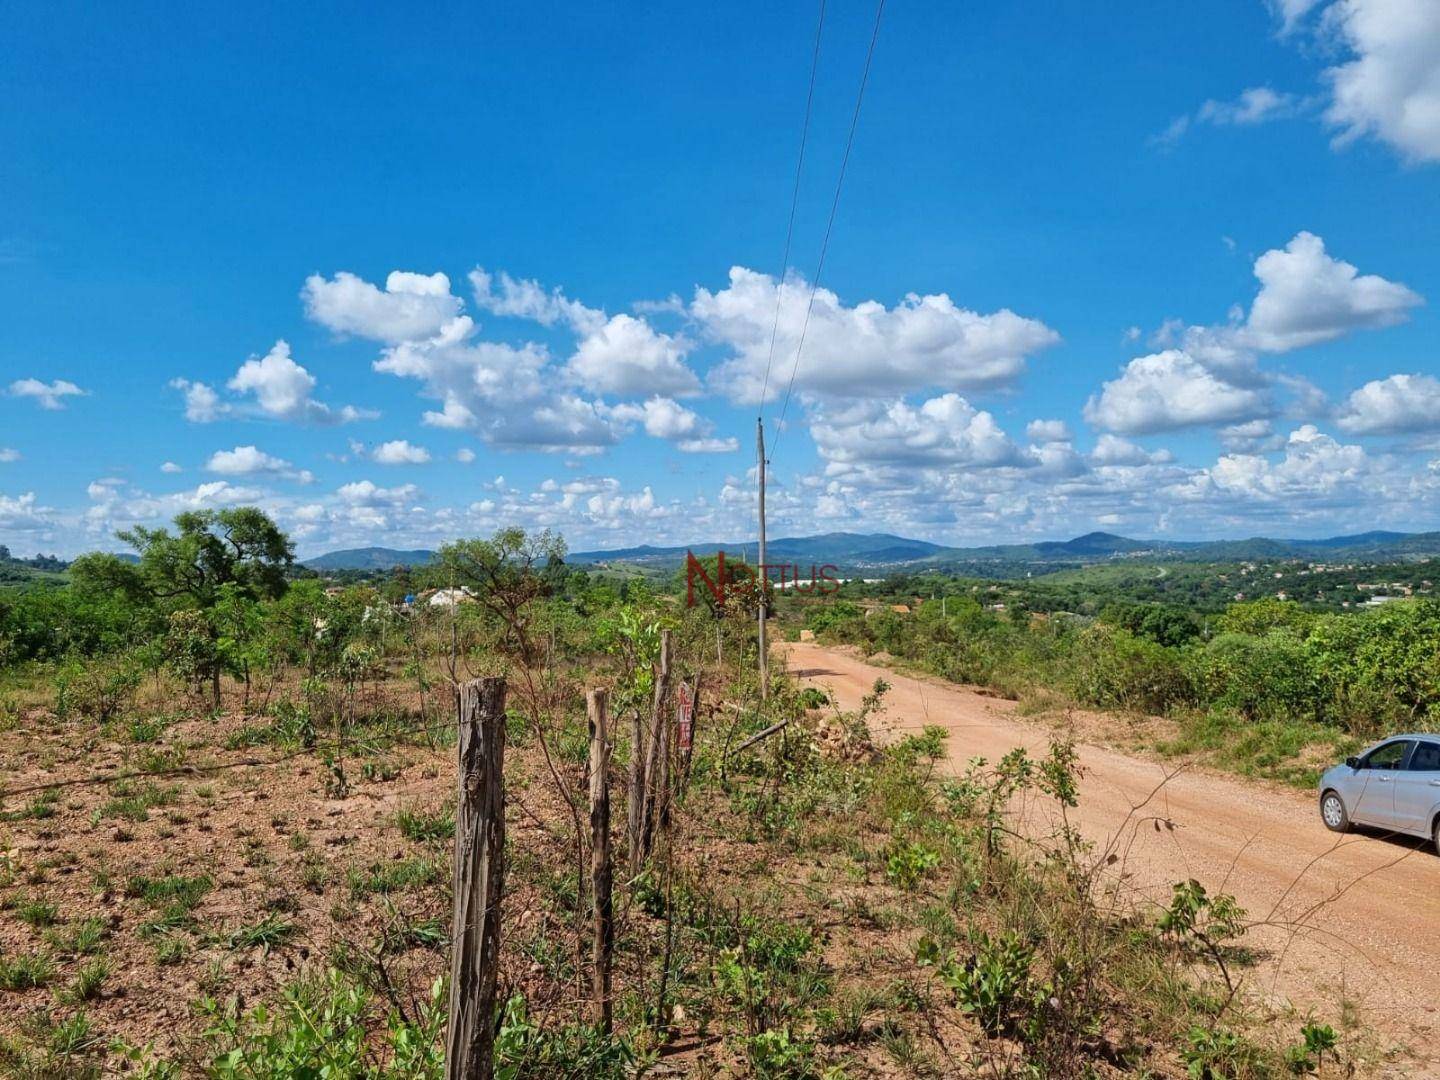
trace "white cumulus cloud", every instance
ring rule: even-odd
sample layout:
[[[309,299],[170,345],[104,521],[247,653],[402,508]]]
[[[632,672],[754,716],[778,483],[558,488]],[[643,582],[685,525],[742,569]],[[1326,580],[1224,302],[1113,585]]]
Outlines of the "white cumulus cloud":
[[[61,379],[46,383],[32,377],[16,380],[9,385],[9,392],[12,396],[33,399],[43,409],[54,411],[65,408],[65,398],[75,396],[84,396],[88,393],[72,382]]]
[[[1098,466],[1136,466],[1165,463],[1173,458],[1168,451],[1149,452],[1131,441],[1109,433],[1101,433],[1090,455],[1091,461]]]
[[[1123,434],[1142,434],[1180,429],[1184,427],[1246,421],[1269,413],[1270,407],[1266,392],[1256,388],[1233,385],[1223,380],[1185,351],[1172,349],[1131,360],[1117,379],[1104,383],[1099,394],[1091,397],[1083,409],[1087,422]]]
[[[658,332],[644,320],[618,313],[582,339],[568,365],[566,373],[580,385],[593,393],[626,396],[650,393],[681,395],[697,393],[700,388],[699,378],[683,363],[688,346],[683,338]]]
[[[422,446],[414,445],[402,439],[385,442],[377,446],[370,456],[375,463],[386,465],[411,465],[428,463],[431,459],[430,451]]]
[[[469,276],[477,307],[497,316],[526,319],[548,327],[564,322],[579,334],[588,334],[599,330],[606,321],[604,312],[568,298],[558,287],[547,292],[536,280],[514,278],[502,271],[495,275],[477,266]]]
[[[1395,434],[1440,431],[1440,380],[1425,374],[1396,374],[1386,378],[1371,381],[1351,393],[1338,411],[1336,423],[1345,431],[1357,434]]]
[[[244,362],[227,384],[227,388],[239,394],[253,395],[257,409],[266,416],[282,420],[320,424],[335,424],[370,418],[373,414],[348,406],[335,409],[313,398],[312,393],[317,383],[316,378],[292,358],[290,345],[282,339],[278,341],[264,357],[252,357]],[[187,411],[189,394],[187,389]]]
[[[336,490],[336,495],[342,502],[353,506],[370,507],[400,507],[413,502],[420,497],[419,487],[411,483],[390,488],[382,487],[367,479],[345,484]]]
[[[780,284],[771,276],[738,266],[731,268],[728,287],[715,292],[698,287],[688,311],[707,339],[729,348],[735,355],[711,372],[711,388],[738,402],[754,404],[761,394],[779,297],[779,322],[767,397],[782,393],[794,369],[797,390],[835,398],[901,394],[924,389],[959,390],[1006,385],[1021,374],[1029,356],[1059,342],[1059,335],[1045,324],[1004,309],[986,315],[957,306],[947,294],[908,295],[892,308],[871,300],[847,307],[831,289],[817,289],[807,327],[805,317],[812,290],[802,278],[793,275]],[[798,369],[793,366],[803,326],[806,338]]]
[[[1245,329],[1246,340],[1264,351],[1280,352],[1337,338],[1355,329],[1387,327],[1405,320],[1409,311],[1424,301],[1407,287],[1373,274],[1360,275],[1354,265],[1328,255],[1322,238],[1302,230],[1282,249],[1268,250],[1255,261],[1254,271],[1262,286],[1253,303]]]
[[[0,493],[0,528],[17,533],[43,533],[57,525],[56,512],[51,508],[40,504],[34,492],[28,492],[19,496],[11,497]]]
[[[169,386],[182,392],[184,399],[186,420],[195,423],[207,423],[212,422],[229,413],[231,407],[221,401],[219,394],[210,386],[202,382],[193,381],[182,378],[175,378],[170,381]]]
[[[429,275],[394,270],[387,276],[384,291],[350,272],[341,271],[329,280],[314,274],[306,280],[301,293],[308,317],[337,333],[392,343],[428,338],[437,334],[460,313],[462,301],[450,293],[450,281],[443,272]]]
[[[715,453],[730,452],[738,449],[738,440],[733,437],[713,437],[713,422],[671,399],[656,395],[639,404],[625,403],[614,407],[609,411],[612,417],[625,423],[639,422],[649,436],[674,442],[680,451],[690,453]]]
[[[949,393],[913,406],[903,400],[858,404],[824,413],[812,423],[812,434],[821,457],[830,463],[882,465],[959,465],[981,468],[1033,464],[1005,433],[989,412],[978,410],[957,394]]]
[[[1378,137],[1411,162],[1440,162],[1440,5],[1433,0],[1340,0],[1326,9],[1321,23],[1350,53],[1352,58],[1326,71],[1332,97],[1324,118],[1340,130],[1335,142],[1342,146],[1366,136]]]
[[[1067,442],[1071,440],[1072,434],[1069,427],[1064,421],[1051,419],[1036,419],[1027,424],[1026,431],[1027,437],[1034,443],[1052,443]]]
[[[222,475],[238,476],[262,474],[274,475],[307,483],[314,479],[308,471],[298,470],[289,462],[260,450],[254,444],[214,452],[205,465],[207,471]]]

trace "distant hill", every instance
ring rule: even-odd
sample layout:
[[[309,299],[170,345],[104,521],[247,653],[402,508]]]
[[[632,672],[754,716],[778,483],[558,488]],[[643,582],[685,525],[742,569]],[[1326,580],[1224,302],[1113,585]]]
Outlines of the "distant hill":
[[[47,556],[38,553],[31,558],[13,556],[6,545],[0,545],[0,587],[9,588],[63,584],[66,579],[65,571],[69,564],[53,555]]]
[[[1044,555],[1056,555],[1064,557],[1090,557],[1126,554],[1152,549],[1155,545],[1103,532],[1093,532],[1068,541],[1058,542],[1040,542],[1033,545],[1035,550]]]
[[[429,563],[434,557],[433,551],[423,549],[409,550],[400,550],[381,547],[365,547],[330,552],[302,562],[303,566],[319,571],[360,570],[388,570],[403,566],[420,566]]]
[[[939,545],[888,534],[857,534],[840,532],[804,537],[778,538],[767,541],[767,561],[778,563],[792,562],[805,565],[831,563],[844,567],[890,566],[921,561],[947,550]],[[698,556],[712,555],[723,549],[729,557],[742,557],[753,562],[757,556],[756,540],[741,542],[717,543],[713,542],[671,547],[642,546],[629,548],[576,552],[568,555],[568,561],[575,564],[632,563],[643,565],[673,565],[683,560],[687,550]]]
[[[1373,532],[1308,540],[1263,538],[1211,541],[1142,540],[1097,531],[1067,540],[964,548],[948,547],[887,534],[834,533],[772,540],[766,547],[769,562],[793,562],[807,568],[811,563],[833,563],[845,571],[939,570],[989,576],[1007,576],[1087,565],[1110,560],[1135,559],[1206,562],[1290,559],[1325,561],[1381,561],[1440,554],[1440,533]],[[755,560],[756,546],[754,540],[743,543],[699,543],[685,547],[645,547],[573,553],[569,560],[576,563],[625,563],[654,567],[676,566],[688,551],[707,556],[722,548],[730,555]]]
[[[1260,537],[1215,541],[1142,540],[1097,531],[1068,540],[962,548],[953,548],[885,533],[864,534],[841,532],[772,539],[767,546],[768,562],[797,564],[807,572],[810,565],[832,564],[849,573],[939,570],[981,576],[1018,576],[1115,560],[1141,559],[1202,562],[1301,559],[1317,561],[1392,561],[1440,553],[1440,533],[1371,532],[1317,539],[1276,539]],[[623,565],[664,572],[679,566],[688,550],[701,557],[725,550],[727,557],[755,561],[757,546],[753,539],[740,542],[699,542],[686,546],[641,546],[573,552],[566,559],[573,565]],[[398,566],[422,566],[433,560],[433,551],[367,547],[326,553],[302,563],[317,571],[388,570]]]
[[[1316,539],[1279,539],[1256,537],[1238,540],[1202,541],[1140,540],[1096,532],[1067,541],[978,548],[950,548],[937,555],[932,562],[950,570],[997,573],[1006,563],[1012,567],[1035,564],[1044,569],[1053,569],[1056,564],[1083,565],[1113,559],[1144,559],[1199,562],[1236,562],[1256,560],[1365,561],[1403,560],[1411,557],[1440,554],[1440,533],[1403,533],[1377,531],[1360,534]]]

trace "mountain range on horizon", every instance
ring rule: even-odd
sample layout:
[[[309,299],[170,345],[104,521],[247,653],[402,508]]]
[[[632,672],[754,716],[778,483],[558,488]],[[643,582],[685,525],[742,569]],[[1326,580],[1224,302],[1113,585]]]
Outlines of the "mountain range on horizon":
[[[891,534],[837,532],[769,540],[766,560],[772,563],[833,564],[843,570],[887,569],[978,569],[1010,563],[1043,564],[1084,564],[1124,558],[1144,558],[1211,562],[1254,559],[1335,558],[1381,560],[1440,554],[1440,532],[1410,533],[1379,530],[1314,539],[1280,539],[1259,537],[1231,540],[1189,541],[1136,539],[1098,531],[1059,541],[954,548]],[[642,545],[622,548],[571,552],[567,560],[580,565],[620,564],[659,569],[680,562],[687,551],[703,557],[724,550],[727,556],[755,561],[756,542],[710,542],[679,546]],[[373,546],[330,552],[301,561],[304,566],[318,571],[386,570],[402,566],[423,566],[435,556],[429,549],[402,550]]]

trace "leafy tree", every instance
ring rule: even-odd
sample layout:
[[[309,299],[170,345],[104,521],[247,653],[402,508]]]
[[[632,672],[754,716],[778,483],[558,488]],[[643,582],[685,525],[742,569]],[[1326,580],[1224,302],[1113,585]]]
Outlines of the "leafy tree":
[[[239,593],[253,599],[278,598],[286,589],[286,573],[294,561],[293,543],[264,512],[251,506],[213,511],[190,511],[175,517],[176,535],[167,530],[138,527],[117,534],[141,554],[138,572],[151,594],[160,599],[188,599],[196,608],[207,609],[214,606],[224,585],[234,585]]]
[[[245,603],[280,597],[287,587],[286,575],[294,560],[293,543],[263,511],[253,507],[184,512],[175,518],[175,529],[135,527],[117,534],[140,554],[138,564],[127,563],[116,556],[96,553],[79,558],[71,569],[80,591],[115,593],[163,612],[195,612],[199,616],[169,625],[172,658],[196,681],[208,679],[217,708],[220,702],[219,678],[227,659],[235,660],[239,654],[219,623],[249,622],[237,609]],[[215,614],[218,607],[226,609],[223,621]]]
[[[1100,616],[1101,621],[1120,627],[1136,635],[1167,646],[1180,646],[1198,637],[1201,631],[1199,621],[1187,611],[1165,604],[1118,601],[1105,606]]]
[[[503,646],[524,663],[532,661],[535,647],[529,624],[533,602],[549,594],[563,582],[566,572],[563,560],[566,551],[563,539],[547,531],[528,535],[523,529],[510,528],[497,531],[490,540],[473,539],[459,540],[444,546],[435,554],[435,578],[463,588],[503,624]]]

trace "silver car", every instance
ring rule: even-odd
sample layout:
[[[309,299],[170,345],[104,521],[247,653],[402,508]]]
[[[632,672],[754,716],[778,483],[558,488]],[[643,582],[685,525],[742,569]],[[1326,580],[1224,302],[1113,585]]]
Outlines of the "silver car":
[[[1332,831],[1345,832],[1355,825],[1372,826],[1432,840],[1440,852],[1440,734],[1408,734],[1385,739],[1324,773],[1319,782],[1320,813],[1323,823]]]

